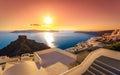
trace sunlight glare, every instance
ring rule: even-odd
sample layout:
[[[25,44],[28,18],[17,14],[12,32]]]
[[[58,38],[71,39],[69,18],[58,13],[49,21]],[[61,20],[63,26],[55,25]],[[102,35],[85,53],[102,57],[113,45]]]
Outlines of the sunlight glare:
[[[52,22],[52,18],[50,17],[46,17],[44,20],[45,24],[51,24]]]
[[[44,37],[48,45],[49,46],[53,48],[54,46],[55,48],[54,41],[55,41],[53,35],[53,33],[49,32],[45,32],[44,35]]]

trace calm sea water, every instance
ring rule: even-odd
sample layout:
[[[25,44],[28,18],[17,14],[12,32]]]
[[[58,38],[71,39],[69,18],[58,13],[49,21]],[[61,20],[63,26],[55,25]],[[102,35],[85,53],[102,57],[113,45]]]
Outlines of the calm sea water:
[[[80,42],[84,42],[90,38],[94,36],[94,35],[80,33],[66,32],[47,32],[33,33],[16,33],[4,32],[0,32],[0,49],[1,49],[9,44],[11,43],[9,42],[16,40],[18,37],[18,35],[27,35],[28,39],[31,39],[36,41],[37,42],[41,43],[45,43],[51,47],[56,47],[62,49],[66,49],[75,45]]]

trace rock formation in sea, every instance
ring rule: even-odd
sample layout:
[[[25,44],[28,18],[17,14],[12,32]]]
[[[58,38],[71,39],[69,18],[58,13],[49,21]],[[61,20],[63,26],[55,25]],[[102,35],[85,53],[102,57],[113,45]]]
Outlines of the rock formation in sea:
[[[17,40],[16,40],[12,42],[7,46],[0,50],[0,56],[7,56],[11,57],[16,56],[20,56],[21,54],[28,53],[33,53],[33,52],[42,50],[50,48],[50,47],[43,43],[34,42],[36,41],[34,40],[27,39],[27,36],[23,35],[19,35]]]

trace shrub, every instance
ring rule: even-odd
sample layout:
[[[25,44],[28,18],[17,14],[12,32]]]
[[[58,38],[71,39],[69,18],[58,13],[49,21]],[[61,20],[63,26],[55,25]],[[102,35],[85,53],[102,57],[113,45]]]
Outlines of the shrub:
[[[120,42],[118,42],[114,44],[106,47],[108,49],[120,51]]]

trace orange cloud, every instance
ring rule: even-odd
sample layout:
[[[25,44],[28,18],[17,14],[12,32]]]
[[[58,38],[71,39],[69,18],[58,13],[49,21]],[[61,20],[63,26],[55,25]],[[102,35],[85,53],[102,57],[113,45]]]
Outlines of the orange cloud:
[[[30,26],[40,26],[42,25],[36,24],[30,24]]]

